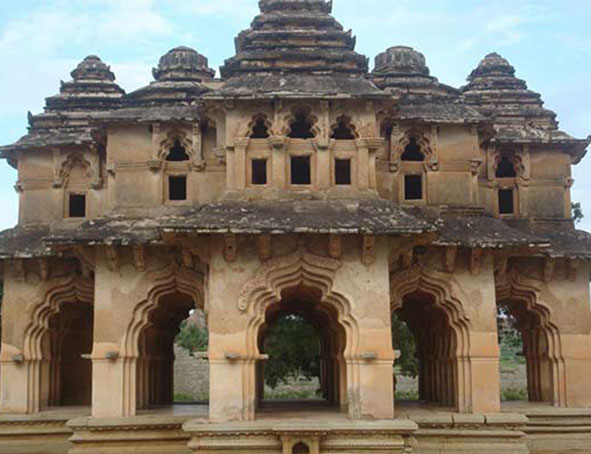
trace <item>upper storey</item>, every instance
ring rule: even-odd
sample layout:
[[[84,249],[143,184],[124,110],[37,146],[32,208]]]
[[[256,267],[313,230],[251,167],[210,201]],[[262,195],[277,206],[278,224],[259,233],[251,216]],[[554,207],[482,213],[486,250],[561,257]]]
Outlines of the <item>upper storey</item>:
[[[355,38],[331,16],[331,3],[321,0],[261,0],[260,13],[236,39],[236,54],[221,67],[221,78],[216,79],[206,57],[189,47],[177,47],[163,55],[153,72],[154,80],[147,86],[126,94],[117,86],[113,72],[95,56],[87,57],[72,73],[72,81],[63,83],[59,95],[48,98],[45,113],[31,117],[29,134],[16,143],[0,149],[0,153],[19,169],[20,219],[25,224],[60,222],[65,218],[95,218],[114,211],[150,213],[158,207],[184,208],[234,200],[248,203],[261,200],[384,199],[393,204],[430,207],[451,212],[485,213],[500,217],[564,220],[570,218],[570,164],[582,158],[589,140],[577,140],[558,130],[555,114],[545,109],[539,95],[528,90],[507,61],[492,53],[470,74],[468,86],[459,89],[442,84],[430,72],[424,54],[405,46],[390,47],[376,57],[373,72],[368,71],[368,59],[355,51]]]

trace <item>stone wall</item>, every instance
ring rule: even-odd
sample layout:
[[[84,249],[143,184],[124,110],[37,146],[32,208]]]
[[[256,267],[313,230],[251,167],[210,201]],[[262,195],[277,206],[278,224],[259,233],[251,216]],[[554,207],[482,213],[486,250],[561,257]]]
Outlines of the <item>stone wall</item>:
[[[175,401],[205,400],[209,400],[209,365],[206,354],[198,352],[193,357],[188,350],[175,344],[174,351],[175,355],[174,372],[174,389]]]

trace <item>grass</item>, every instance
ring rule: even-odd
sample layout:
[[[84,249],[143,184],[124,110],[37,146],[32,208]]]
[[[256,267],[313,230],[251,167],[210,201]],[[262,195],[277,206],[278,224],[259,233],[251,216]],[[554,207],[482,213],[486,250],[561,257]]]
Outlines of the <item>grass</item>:
[[[501,395],[501,400],[505,402],[516,401],[528,401],[528,394],[526,389],[520,388],[509,388],[502,390]]]
[[[414,390],[410,391],[396,391],[395,395],[395,399],[399,401],[415,401],[419,400],[419,398],[418,391]]]
[[[267,389],[265,392],[265,399],[270,400],[305,400],[318,399],[318,397],[314,391],[304,389],[302,390],[277,390]]]
[[[175,393],[174,396],[174,402],[178,402],[182,403],[193,402],[196,400],[193,396],[187,393]]]

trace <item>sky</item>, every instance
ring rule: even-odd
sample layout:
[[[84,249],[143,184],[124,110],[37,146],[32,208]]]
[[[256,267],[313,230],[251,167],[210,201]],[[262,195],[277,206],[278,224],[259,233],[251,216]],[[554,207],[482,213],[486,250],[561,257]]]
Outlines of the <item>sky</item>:
[[[234,36],[247,27],[258,9],[256,0],[0,0],[0,144],[12,143],[26,133],[28,111],[42,112],[45,98],[58,92],[60,80],[69,80],[69,74],[86,55],[95,54],[111,65],[119,83],[128,93],[151,82],[151,70],[168,50],[179,45],[191,46],[209,58],[210,66],[216,69],[234,53]],[[499,52],[516,67],[518,77],[526,80],[530,88],[541,93],[548,107],[558,113],[562,129],[580,139],[591,135],[591,0],[334,0],[334,14],[346,29],[352,29],[357,38],[357,50],[373,60],[377,54],[394,45],[408,45],[424,53],[432,74],[442,82],[457,87],[464,85],[467,76],[485,55],[494,51]],[[16,171],[0,160],[0,230],[13,226],[17,220]],[[581,202],[587,217],[578,227],[591,231],[591,152],[589,157],[574,168],[573,200]]]

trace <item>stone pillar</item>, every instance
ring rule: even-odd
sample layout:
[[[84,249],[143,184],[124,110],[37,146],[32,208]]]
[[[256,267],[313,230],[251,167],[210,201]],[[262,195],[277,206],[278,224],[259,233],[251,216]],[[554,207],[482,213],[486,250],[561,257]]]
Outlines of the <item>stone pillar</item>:
[[[591,263],[563,260],[555,268],[553,277],[542,289],[539,295],[540,303],[551,309],[552,322],[558,327],[560,351],[547,351],[546,356],[558,356],[558,360],[551,361],[551,370],[554,392],[557,396],[555,404],[572,408],[585,407],[591,407],[591,334],[591,312],[589,308],[590,294],[589,282],[591,274]]]
[[[468,253],[466,268],[456,270],[454,277],[458,284],[459,297],[469,319],[469,335],[468,356],[464,358],[459,358],[459,375],[458,379],[460,383],[459,410],[465,413],[495,413],[500,412],[500,383],[499,350],[497,328],[497,306],[494,275],[494,262],[491,254],[475,250]]]

